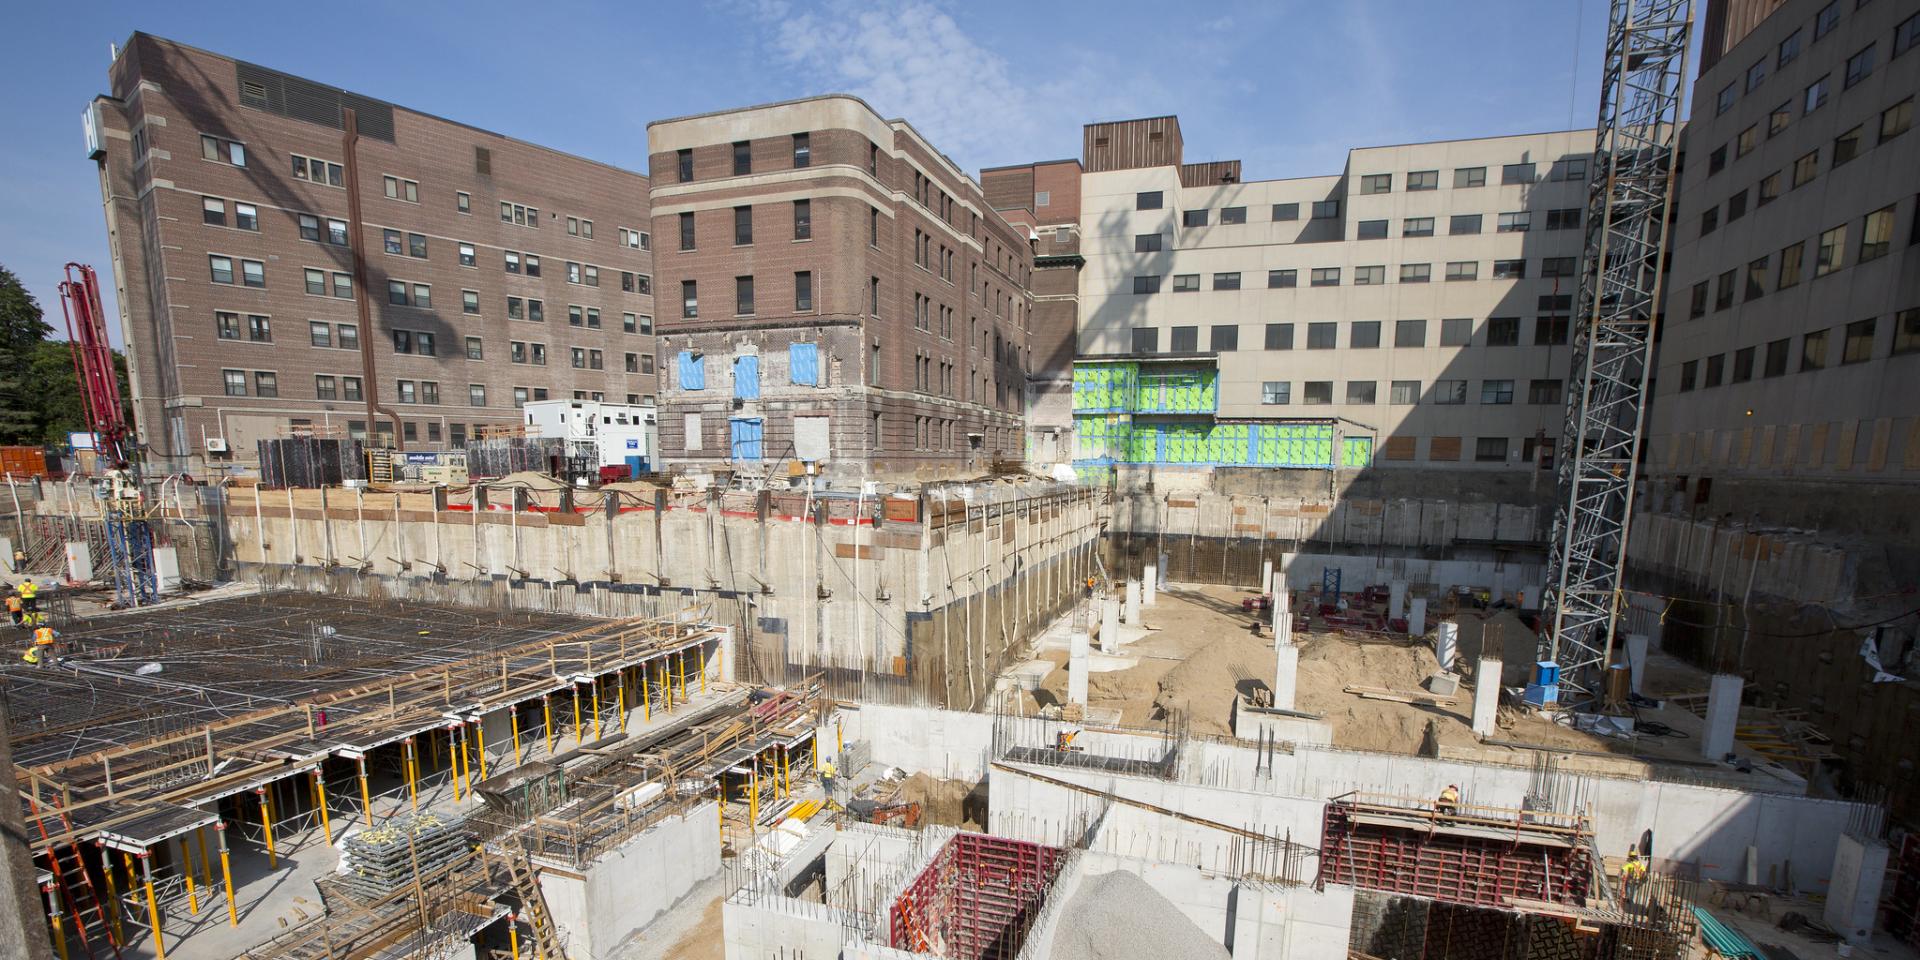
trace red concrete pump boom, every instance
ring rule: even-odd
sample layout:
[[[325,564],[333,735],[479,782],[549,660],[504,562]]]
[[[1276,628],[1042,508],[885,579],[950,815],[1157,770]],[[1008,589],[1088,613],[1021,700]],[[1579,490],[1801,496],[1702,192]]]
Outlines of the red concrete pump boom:
[[[66,278],[59,287],[85,421],[95,440],[95,448],[103,460],[103,466],[117,468],[126,466],[132,455],[132,431],[123,411],[119,384],[94,270],[88,265],[67,263]]]

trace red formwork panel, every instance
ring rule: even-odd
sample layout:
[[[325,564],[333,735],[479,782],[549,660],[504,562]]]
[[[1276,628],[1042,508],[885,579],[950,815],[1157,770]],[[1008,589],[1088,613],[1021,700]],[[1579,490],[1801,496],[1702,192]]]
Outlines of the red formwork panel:
[[[1591,881],[1591,862],[1584,838],[1529,837],[1523,829],[1504,835],[1451,827],[1444,821],[1393,823],[1358,815],[1356,804],[1334,801],[1326,806],[1320,860],[1320,881],[1471,906],[1512,908],[1515,901],[1546,901],[1573,906],[1584,906]]]
[[[953,837],[889,907],[890,947],[966,960],[1005,960],[1016,955],[1032,918],[1059,870],[1061,851],[1055,847],[981,834],[961,833]]]

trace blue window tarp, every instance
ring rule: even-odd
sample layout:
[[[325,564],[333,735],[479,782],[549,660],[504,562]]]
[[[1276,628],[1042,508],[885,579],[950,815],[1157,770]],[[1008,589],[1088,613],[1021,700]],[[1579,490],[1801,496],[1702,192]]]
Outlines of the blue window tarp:
[[[763,459],[763,422],[761,418],[732,418],[730,422],[731,426],[731,450],[733,460],[748,460],[757,461]]]
[[[744,399],[760,399],[759,357],[755,355],[742,355],[736,357],[733,364],[734,382],[734,397]]]
[[[682,350],[679,354],[679,385],[681,389],[692,390],[702,390],[706,388],[705,377],[704,356],[691,351]]]
[[[819,375],[817,345],[813,343],[794,343],[789,346],[790,379],[792,384],[817,386],[819,382]]]

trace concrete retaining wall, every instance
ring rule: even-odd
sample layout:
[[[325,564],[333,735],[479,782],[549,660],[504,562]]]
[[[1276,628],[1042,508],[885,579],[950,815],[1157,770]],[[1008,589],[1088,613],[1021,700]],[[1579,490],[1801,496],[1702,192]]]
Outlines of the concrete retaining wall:
[[[718,814],[716,803],[705,801],[681,816],[669,817],[594,862],[583,874],[542,869],[540,885],[569,956],[583,960],[607,960],[623,940],[641,929],[720,867],[720,842],[716,826]]]

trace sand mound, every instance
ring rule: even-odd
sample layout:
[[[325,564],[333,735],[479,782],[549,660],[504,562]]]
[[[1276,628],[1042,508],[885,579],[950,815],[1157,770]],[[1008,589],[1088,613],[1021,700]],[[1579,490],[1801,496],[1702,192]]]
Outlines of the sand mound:
[[[1206,734],[1230,733],[1232,703],[1242,684],[1272,674],[1271,654],[1263,642],[1244,636],[1228,634],[1208,642],[1160,677],[1154,705],[1162,714],[1181,714],[1188,718],[1190,732]]]
[[[1123,870],[1086,877],[1060,914],[1047,955],[1056,960],[1163,960],[1170,957],[1185,960],[1229,960],[1228,952],[1138,875]]]
[[[512,473],[489,482],[488,486],[522,486],[537,490],[558,490],[566,488],[566,484],[552,476],[532,471],[522,471]]]
[[[902,782],[899,794],[900,799],[921,804],[923,817],[930,822],[943,825],[957,826],[968,822],[974,811],[969,808],[968,798],[975,791],[975,785],[958,780],[940,779],[921,772],[912,775]]]
[[[1461,611],[1454,619],[1459,628],[1459,654],[1465,664],[1473,664],[1482,654],[1500,657],[1503,662],[1503,684],[1507,686],[1521,686],[1529,681],[1533,663],[1538,655],[1538,636],[1510,609],[1493,611]],[[1497,643],[1490,645],[1487,638],[1497,634]]]

